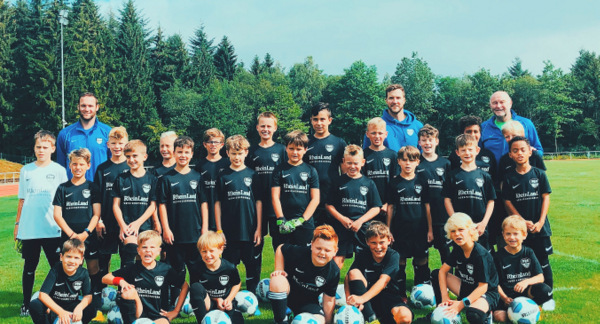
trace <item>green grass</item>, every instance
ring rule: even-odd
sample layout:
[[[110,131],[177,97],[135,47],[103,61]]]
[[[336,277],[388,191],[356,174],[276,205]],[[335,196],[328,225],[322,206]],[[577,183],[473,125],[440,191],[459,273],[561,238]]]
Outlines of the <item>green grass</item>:
[[[595,319],[600,307],[596,300],[600,293],[600,196],[597,192],[597,186],[600,181],[600,160],[574,160],[572,161],[546,161],[550,182],[553,190],[549,217],[553,231],[553,242],[555,253],[550,259],[554,272],[555,287],[556,311],[543,313],[542,318],[544,323],[584,323],[599,322]],[[23,319],[18,316],[21,299],[21,276],[23,261],[13,250],[12,234],[17,202],[16,197],[0,198],[0,260],[4,260],[0,272],[0,323],[31,323],[30,319]],[[266,278],[272,270],[273,255],[269,237],[264,252],[262,277]],[[269,304],[261,304],[261,317],[247,319],[247,323],[272,323],[272,315]],[[34,290],[38,290],[49,269],[43,256],[36,274],[36,282]],[[432,248],[430,265],[432,269],[440,266],[438,253]],[[427,312],[415,310],[415,323],[424,323],[422,318]],[[173,323],[195,323],[194,319],[177,319]],[[412,278],[411,267],[407,267],[408,278]],[[351,261],[347,259],[345,269],[341,273],[345,273]],[[244,279],[243,266],[240,266],[241,274]],[[409,279],[408,286],[413,285]]]

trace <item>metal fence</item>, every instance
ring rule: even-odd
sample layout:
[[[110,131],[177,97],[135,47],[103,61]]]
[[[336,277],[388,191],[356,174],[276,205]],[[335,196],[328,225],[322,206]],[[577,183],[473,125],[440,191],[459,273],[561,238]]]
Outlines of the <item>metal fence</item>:
[[[544,152],[544,159],[550,160],[573,159],[600,159],[600,151],[574,151],[572,152]]]
[[[5,184],[18,183],[19,181],[20,172],[2,172],[4,173],[0,173],[0,184]]]

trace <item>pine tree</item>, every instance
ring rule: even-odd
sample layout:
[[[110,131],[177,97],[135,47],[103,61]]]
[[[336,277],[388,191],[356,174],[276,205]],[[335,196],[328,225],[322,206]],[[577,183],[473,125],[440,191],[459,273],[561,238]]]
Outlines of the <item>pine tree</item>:
[[[250,68],[250,72],[254,75],[257,76],[261,73],[262,73],[263,68],[260,62],[258,55],[255,55],[253,62]]]
[[[208,85],[216,76],[216,69],[213,58],[214,51],[213,40],[208,38],[204,30],[202,26],[196,30],[194,36],[191,40],[191,56],[190,63],[184,71],[184,82],[185,86],[198,91],[205,89]]]
[[[236,70],[237,55],[235,53],[233,46],[225,35],[219,44],[215,53],[214,58],[217,74],[221,79],[228,80],[233,80]]]
[[[12,56],[11,46],[15,40],[15,33],[14,24],[11,24],[14,12],[12,7],[3,0],[0,0],[0,143],[0,152],[7,152],[7,144],[12,141],[7,141],[7,134],[10,134],[11,124],[11,116],[13,112],[12,91],[14,90],[13,77],[14,62]]]
[[[161,101],[163,92],[170,88],[177,82],[181,82],[184,70],[187,68],[188,54],[180,35],[175,35],[171,36],[164,42],[161,29],[159,28],[156,36],[154,40],[154,47],[151,52],[151,66],[153,70],[152,76],[154,93],[157,99],[158,110],[159,116],[162,115]]]

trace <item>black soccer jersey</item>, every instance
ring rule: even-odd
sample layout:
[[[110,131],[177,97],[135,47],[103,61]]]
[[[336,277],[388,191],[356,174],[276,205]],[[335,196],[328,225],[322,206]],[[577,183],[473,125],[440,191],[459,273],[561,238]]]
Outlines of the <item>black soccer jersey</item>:
[[[209,213],[208,217],[209,221],[209,229],[216,230],[214,215],[214,205],[216,201],[216,183],[219,172],[229,167],[230,163],[229,159],[223,156],[219,161],[213,162],[203,158],[199,161],[195,168],[195,170],[201,174],[203,183],[204,184],[203,188],[208,206]]]
[[[394,213],[392,216],[391,227],[392,233],[394,233],[398,240],[403,240],[417,236],[427,235],[427,222],[425,204],[428,203],[427,187],[425,183],[418,175],[409,180],[404,178],[401,175],[392,180],[387,191],[387,203],[394,206]]]
[[[481,169],[487,173],[491,176],[495,184],[497,181],[497,162],[494,154],[489,150],[485,148],[481,148],[479,153],[476,157],[476,163],[477,167]],[[453,150],[448,158],[451,163],[451,169],[453,170],[461,167],[462,162],[459,156]]]
[[[489,174],[480,169],[476,169],[471,171],[466,171],[460,167],[451,171],[448,175],[443,185],[442,196],[451,199],[452,205],[455,212],[463,212],[470,216],[475,223],[480,223],[483,219],[485,214],[488,201],[496,199],[495,191],[492,180]]]
[[[509,154],[507,153],[500,158],[498,171],[499,173],[499,178],[501,182],[505,177],[508,172],[516,167],[516,162],[510,158]],[[533,151],[528,163],[532,166],[545,171],[546,167],[541,154],[537,151]]]
[[[255,172],[247,167],[239,171],[235,171],[228,167],[219,173],[216,187],[217,193],[217,199],[220,203],[221,211],[221,225],[224,233],[228,240],[237,241],[253,241],[257,225],[257,218],[256,201],[261,199],[257,196],[258,191],[257,176]]]
[[[161,317],[160,313],[161,307],[161,295],[165,289],[169,289],[170,286],[179,287],[183,285],[185,278],[181,276],[169,265],[160,261],[156,261],[156,266],[151,269],[145,268],[139,260],[138,262],[117,270],[112,273],[114,277],[122,277],[128,283],[134,285],[143,305],[144,314],[151,318],[157,318]]]
[[[398,175],[400,169],[397,160],[397,154],[393,150],[386,148],[381,151],[374,151],[369,148],[364,149],[365,164],[361,170],[363,174],[375,182],[381,201],[385,201],[385,191],[392,179]]]
[[[354,260],[349,270],[356,269],[361,271],[367,281],[367,290],[371,288],[380,278],[381,274],[388,275],[391,279],[382,291],[388,292],[395,295],[401,293],[396,277],[397,277],[399,270],[399,266],[400,256],[398,252],[388,247],[386,254],[381,262],[376,262],[373,258],[372,254],[370,250],[361,250],[357,252]]]
[[[479,243],[475,242],[474,247],[469,258],[466,258],[462,249],[457,246],[453,249],[445,263],[451,267],[455,268],[455,275],[460,278],[461,282],[460,293],[461,296],[466,296],[472,292],[478,285],[478,283],[488,283],[488,292],[497,292],[497,288],[499,280],[494,261],[490,253]]]
[[[169,167],[165,167],[162,163],[155,167],[148,170],[152,174],[158,179],[160,178],[175,168],[177,164],[176,163]]]
[[[156,195],[157,203],[166,205],[169,226],[177,243],[196,243],[201,234],[202,225],[202,217],[200,207],[205,198],[201,183],[201,177],[199,173],[193,170],[186,174],[182,174],[174,169],[162,177],[158,182]]]
[[[333,260],[321,268],[313,265],[311,257],[311,247],[298,246],[287,244],[283,244],[281,250],[284,257],[284,269],[287,274],[287,278],[290,284],[290,295],[295,295],[294,299],[302,299],[307,302],[304,304],[313,303],[318,303],[318,296],[322,293],[334,298],[340,277],[340,270]]]
[[[100,194],[96,185],[87,179],[86,182],[77,186],[70,181],[65,182],[58,187],[54,198],[53,205],[61,207],[63,218],[69,227],[76,233],[82,233],[89,224],[93,214],[93,203],[100,203]]]
[[[276,142],[275,144],[269,147],[265,148],[258,145],[252,146],[246,159],[246,165],[257,173],[258,191],[262,196],[260,200],[262,201],[262,218],[270,218],[275,217],[275,215],[272,204],[271,191],[273,172],[275,167],[285,162],[287,158],[285,146]]]
[[[423,157],[421,157],[420,162],[416,169],[416,173],[421,180],[426,183],[432,221],[432,226],[444,226],[449,216],[444,206],[444,198],[442,195],[443,186],[445,178],[450,171],[450,163],[448,159],[440,156],[434,161],[429,161]]]
[[[314,167],[317,171],[319,177],[320,197],[320,202],[319,206],[323,206],[327,202],[327,198],[330,192],[331,183],[339,176],[339,167],[343,159],[343,154],[346,144],[344,140],[331,134],[325,138],[319,139],[315,138],[314,135],[309,136],[309,142],[307,150],[304,156],[304,161]]]
[[[128,224],[136,220],[145,212],[152,201],[156,202],[156,194],[157,178],[153,175],[147,172],[141,177],[134,177],[130,171],[119,176],[116,180],[113,187],[113,197],[121,198],[120,207],[125,223]],[[152,229],[151,217],[140,227],[139,232]]]
[[[534,223],[538,222],[541,216],[543,198],[542,195],[551,193],[551,188],[546,173],[542,170],[532,167],[530,171],[524,174],[520,174],[514,169],[508,172],[505,177],[502,192],[504,200],[509,200],[524,219]],[[547,237],[552,235],[548,215],[543,226],[539,233],[533,234],[528,234],[534,237]]]
[[[73,311],[76,306],[80,303],[79,297],[82,296],[91,295],[91,287],[89,273],[85,268],[79,267],[73,275],[69,276],[65,273],[61,261],[52,266],[39,291],[45,293],[62,308],[69,311]]]
[[[272,187],[280,187],[280,200],[284,217],[288,219],[302,217],[303,214],[311,200],[310,193],[311,189],[319,189],[319,179],[316,169],[305,162],[297,166],[293,166],[286,162],[277,167],[273,173],[273,182]],[[308,220],[312,223],[312,217]]]
[[[221,259],[221,265],[217,270],[212,271],[207,268],[205,263],[200,260],[193,265],[189,270],[190,276],[190,285],[198,281],[207,291],[210,298],[225,298],[229,296],[233,287],[241,282],[238,270],[235,265],[224,259]]]
[[[129,171],[129,167],[125,161],[117,164],[113,162],[109,159],[98,166],[98,167],[94,176],[94,183],[99,189],[101,193],[100,199],[101,205],[101,213],[100,217],[109,231],[118,231],[119,227],[114,217],[113,208],[113,198],[112,193],[113,185],[118,176],[121,174]]]
[[[495,263],[499,278],[499,285],[507,295],[511,296],[511,293],[514,293],[514,286],[521,281],[543,273],[541,266],[532,249],[522,245],[522,249],[514,255],[508,252],[504,248],[500,248],[494,256]]]
[[[381,207],[382,203],[375,183],[370,179],[364,176],[356,179],[351,178],[345,174],[337,178],[337,179],[332,185],[330,194],[328,198],[327,204],[334,206],[340,214],[353,220],[357,220],[374,207]]]

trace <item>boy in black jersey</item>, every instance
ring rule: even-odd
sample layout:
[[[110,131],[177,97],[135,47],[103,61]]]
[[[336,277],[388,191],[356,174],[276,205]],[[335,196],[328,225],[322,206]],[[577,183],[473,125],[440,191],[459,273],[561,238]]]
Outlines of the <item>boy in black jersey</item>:
[[[65,241],[63,245],[60,257],[60,263],[56,263],[51,269],[43,283],[38,298],[31,301],[30,307],[31,317],[34,324],[43,324],[54,323],[57,319],[59,324],[64,323],[70,323],[80,321],[85,324],[89,323],[95,315],[95,309],[90,305],[92,301],[92,294],[90,280],[87,270],[82,267],[85,251],[84,243],[75,238]]]
[[[519,122],[514,120],[510,120],[503,125],[501,129],[503,135],[508,144],[514,137],[520,136],[525,138],[525,131],[523,125]],[[516,167],[515,161],[511,158],[509,153],[507,153],[500,158],[498,171],[499,175],[499,180],[502,181],[508,172]],[[536,150],[532,146],[532,154],[529,159],[529,164],[533,167],[546,171],[546,167],[541,154]]]
[[[522,245],[523,241],[527,236],[527,226],[525,221],[521,216],[514,215],[506,218],[502,223],[503,236],[506,243],[505,247],[498,250],[494,257],[499,278],[499,285],[498,289],[501,301],[494,313],[494,320],[501,322],[505,322],[508,320],[506,310],[515,297],[525,296],[530,298],[543,308],[551,303],[544,304],[552,299],[552,289],[547,285],[543,283],[544,279],[541,267],[533,251],[529,248]]]
[[[156,177],[145,170],[144,163],[147,157],[145,144],[139,140],[133,140],[126,144],[124,151],[127,159],[127,164],[130,168],[129,172],[119,175],[114,184],[113,191],[113,208],[115,217],[120,228],[120,256],[122,265],[134,263],[135,258],[137,254],[137,237],[140,232],[152,229],[152,225],[150,219],[156,210],[156,185],[157,181]]]
[[[278,247],[275,256],[275,268],[271,275],[268,297],[271,301],[275,323],[287,323],[286,312],[288,306],[295,315],[305,312],[314,314],[320,324],[332,323],[335,304],[335,298],[337,286],[340,278],[340,269],[332,260],[337,251],[338,237],[332,227],[328,225],[317,226],[314,232],[311,246],[299,246],[284,244]],[[319,305],[318,296],[323,292],[323,307]]]
[[[286,143],[287,161],[277,167],[273,173],[273,183],[271,192],[278,228],[271,232],[274,251],[282,242],[302,246],[310,244],[315,226],[313,216],[318,205],[320,197],[318,176],[315,168],[302,161],[308,144],[308,137],[301,131],[293,131],[285,135],[284,139]]]
[[[339,237],[339,249],[334,260],[340,269],[342,269],[345,258],[351,258],[356,251],[365,248],[364,234],[369,221],[379,214],[382,203],[374,181],[363,176],[360,171],[365,162],[362,149],[358,146],[351,144],[345,148],[343,162],[346,173],[337,178],[333,183],[326,205],[328,211],[336,221],[332,224]]]
[[[219,172],[220,172],[229,166],[229,160],[226,158],[221,156],[220,151],[223,147],[225,139],[224,135],[218,128],[212,128],[204,131],[203,141],[203,145],[207,151],[207,156],[199,161],[195,168],[202,176],[203,189],[205,193],[208,217],[208,229],[215,231],[216,229],[214,209],[216,198],[216,184]]]
[[[367,125],[366,135],[370,142],[370,146],[364,150],[364,153],[366,162],[361,171],[367,177],[374,181],[377,187],[378,192],[383,205],[379,214],[375,219],[385,223],[387,220],[387,204],[385,200],[386,189],[392,179],[399,174],[399,168],[396,162],[396,152],[384,146],[384,142],[388,134],[385,121],[381,117],[377,117],[370,120]]]
[[[196,317],[197,323],[200,324],[209,310],[218,309],[227,313],[234,324],[243,323],[244,321],[242,314],[235,309],[234,300],[236,294],[240,291],[241,285],[240,277],[236,266],[221,257],[225,247],[225,240],[223,236],[212,231],[209,231],[202,235],[198,241],[197,246],[200,253],[202,262],[197,262],[190,272],[190,301]]]
[[[391,181],[387,191],[388,213],[387,223],[395,240],[392,248],[400,253],[399,271],[397,278],[401,296],[406,301],[406,266],[408,258],[413,258],[414,278],[414,285],[425,283],[429,281],[430,273],[428,262],[429,244],[433,239],[433,235],[430,208],[430,204],[428,200],[427,186],[426,182],[415,174],[416,168],[419,164],[420,152],[415,146],[403,146],[398,153],[398,163],[401,169],[400,175]]]
[[[249,143],[242,135],[235,135],[228,138],[226,142],[227,152],[231,165],[219,173],[216,187],[217,195],[215,205],[215,220],[218,233],[223,233],[227,241],[227,246],[222,257],[236,265],[243,261],[246,269],[246,288],[250,291],[255,291],[260,279],[261,265],[255,257],[254,249],[261,246],[262,236],[262,194],[258,190],[257,174],[243,163],[248,153]]]
[[[309,138],[308,147],[304,156],[304,161],[316,169],[319,177],[320,199],[320,203],[313,217],[316,225],[337,223],[337,221],[331,218],[326,209],[325,205],[328,200],[328,196],[330,192],[333,181],[340,175],[340,169],[342,162],[346,145],[344,140],[329,133],[329,127],[333,119],[328,104],[320,102],[312,108],[310,121],[314,132]]]
[[[533,167],[529,163],[529,159],[533,152],[528,140],[524,137],[515,137],[509,143],[509,154],[516,164],[516,168],[506,173],[503,183],[503,198],[506,209],[509,214],[522,216],[526,221],[529,234],[523,245],[532,248],[541,265],[544,275],[544,282],[553,289],[553,275],[548,256],[553,253],[551,238],[552,233],[548,216],[551,188],[546,174],[543,170]]]
[[[346,304],[358,307],[362,312],[366,322],[373,322],[378,317],[382,323],[411,323],[413,314],[401,297],[403,293],[395,280],[399,271],[400,254],[389,247],[391,243],[392,235],[388,227],[379,221],[373,221],[368,228],[365,235],[369,251],[365,250],[358,252],[345,278]]]
[[[475,160],[480,150],[474,137],[470,135],[462,135],[456,137],[456,153],[461,159],[462,163],[459,168],[452,170],[448,175],[444,183],[442,193],[444,200],[444,204],[448,215],[452,215],[456,212],[461,212],[470,215],[477,226],[479,237],[479,243],[485,247],[488,251],[492,250],[489,243],[487,226],[494,209],[494,201],[496,197],[492,179],[489,174],[477,167]]]
[[[437,302],[441,305],[450,306],[445,312],[450,318],[464,310],[469,323],[477,324],[492,323],[492,312],[499,302],[498,285],[498,276],[492,256],[483,246],[478,243],[478,230],[476,225],[469,216],[463,213],[454,213],[449,219],[445,226],[447,237],[452,239],[457,246],[452,251],[447,260],[439,269],[432,272],[431,278]],[[449,299],[448,289],[457,296],[458,300]],[[455,275],[450,273],[451,268],[455,268]]]
[[[419,165],[416,168],[416,175],[424,182],[426,182],[431,218],[433,234],[433,245],[439,252],[443,264],[450,252],[451,240],[446,238],[445,232],[443,228],[449,216],[444,206],[444,199],[442,195],[443,184],[446,176],[450,171],[450,164],[449,160],[436,154],[436,149],[439,144],[439,131],[433,126],[426,124],[418,131],[419,142],[422,152]]]
[[[485,148],[480,148],[476,158],[476,165],[490,175],[495,182],[497,181],[497,162],[493,152]],[[459,121],[459,128],[462,133],[466,135],[472,135],[475,139],[476,143],[478,143],[481,137],[481,125],[482,121],[480,117],[470,115],[462,117]],[[463,162],[456,152],[451,152],[448,159],[451,163],[451,169],[456,169],[460,167]]]
[[[174,153],[174,142],[177,138],[177,134],[173,131],[162,132],[160,139],[159,146],[159,151],[162,158],[162,162],[158,165],[152,169],[153,175],[159,178],[171,170],[175,168],[176,164]]]
[[[155,324],[166,324],[178,316],[188,291],[188,286],[185,281],[185,277],[181,277],[180,273],[167,264],[156,260],[160,252],[160,247],[162,243],[161,236],[155,231],[149,230],[138,234],[138,247],[137,251],[140,258],[136,263],[127,265],[120,269],[106,275],[102,279],[103,283],[117,285],[120,289],[120,295],[117,301],[124,323],[130,324],[137,319],[142,317],[151,319]],[[172,311],[161,310],[161,294],[172,285],[181,288],[177,303]]]

